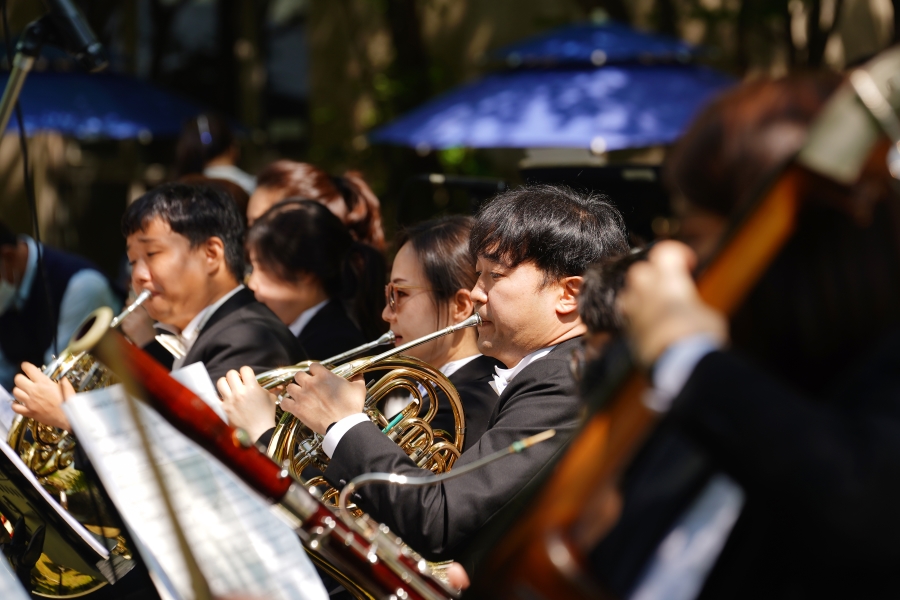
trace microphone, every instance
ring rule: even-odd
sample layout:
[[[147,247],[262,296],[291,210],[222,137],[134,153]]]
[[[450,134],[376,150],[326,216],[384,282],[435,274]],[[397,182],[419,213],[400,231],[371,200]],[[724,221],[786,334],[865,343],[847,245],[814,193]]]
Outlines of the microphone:
[[[102,70],[108,63],[103,47],[97,39],[82,13],[72,0],[43,0],[49,11],[49,15],[59,37],[59,42],[62,47],[73,56],[82,67],[91,72]]]

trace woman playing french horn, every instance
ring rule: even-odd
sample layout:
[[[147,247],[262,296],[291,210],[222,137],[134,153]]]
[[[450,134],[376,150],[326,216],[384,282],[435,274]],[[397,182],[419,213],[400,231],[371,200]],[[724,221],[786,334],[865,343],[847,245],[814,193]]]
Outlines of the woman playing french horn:
[[[389,323],[398,346],[450,325],[462,322],[472,314],[473,306],[469,293],[475,282],[475,272],[468,250],[468,240],[473,220],[469,217],[454,216],[429,221],[403,231],[398,240],[399,250],[393,264],[390,281],[386,287],[386,305],[381,317]],[[489,386],[497,360],[479,354],[476,344],[476,332],[470,327],[413,348],[405,353],[439,368],[457,388],[465,410],[466,422],[465,448],[474,445],[485,430],[498,395]],[[275,399],[259,387],[252,369],[243,368],[241,372],[231,371],[217,385],[232,424],[242,427],[256,440],[273,426],[275,413]],[[448,403],[438,397],[438,413],[432,422],[432,427],[453,431],[453,416]],[[388,418],[397,413],[413,399],[404,393],[388,399],[382,411]],[[280,406],[290,412],[292,401],[286,397]]]

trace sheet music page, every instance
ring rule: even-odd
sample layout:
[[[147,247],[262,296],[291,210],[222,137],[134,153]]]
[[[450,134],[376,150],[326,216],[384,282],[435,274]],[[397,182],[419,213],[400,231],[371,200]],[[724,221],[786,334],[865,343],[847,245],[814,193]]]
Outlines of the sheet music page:
[[[139,404],[154,454],[175,507],[179,522],[214,595],[251,594],[255,597],[268,598],[325,600],[328,596],[311,562],[293,531],[273,514],[272,507],[201,448],[177,431],[149,407]],[[133,536],[154,558],[146,562],[150,569],[156,562],[161,570],[157,575],[170,582],[180,598],[191,600],[193,596],[188,574],[158,488],[140,444],[136,427],[126,404],[122,385],[76,395],[64,404],[65,410],[79,439]]]
[[[208,405],[227,423],[228,419],[223,407],[222,402],[205,366],[202,362],[198,362],[185,366],[170,373],[171,377],[192,391]]]
[[[11,428],[13,420],[17,415],[11,408],[12,404],[15,400],[11,393],[5,389],[1,384],[0,386],[0,435],[4,441],[8,438],[8,433]]]
[[[54,497],[44,489],[33,472],[22,460],[14,449],[6,441],[5,437],[0,442],[0,449],[6,457],[29,481],[47,502],[50,507],[63,518],[68,525],[103,559],[109,559],[108,549],[76,519],[66,510],[62,507]]]
[[[4,600],[30,600],[30,597],[12,570],[6,558],[0,557],[0,597]]]

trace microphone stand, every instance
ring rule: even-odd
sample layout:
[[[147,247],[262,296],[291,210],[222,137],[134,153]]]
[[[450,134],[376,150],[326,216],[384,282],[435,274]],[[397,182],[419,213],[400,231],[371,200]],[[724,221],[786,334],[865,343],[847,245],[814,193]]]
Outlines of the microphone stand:
[[[47,3],[52,11],[28,25],[16,47],[16,52],[11,61],[11,72],[0,103],[0,136],[5,132],[25,81],[44,44],[57,46],[74,55],[78,62],[89,71],[97,71],[103,69],[108,64],[101,45],[95,39],[79,10],[71,2],[55,0]]]

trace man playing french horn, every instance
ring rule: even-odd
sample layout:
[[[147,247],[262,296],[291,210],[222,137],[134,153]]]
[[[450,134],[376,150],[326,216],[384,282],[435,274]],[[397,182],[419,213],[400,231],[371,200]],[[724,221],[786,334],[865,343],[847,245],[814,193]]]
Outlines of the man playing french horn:
[[[477,281],[470,295],[481,318],[478,345],[483,354],[499,359],[507,368],[497,368],[493,385],[499,396],[486,431],[476,445],[463,453],[455,466],[467,465],[522,438],[553,428],[560,434],[554,441],[539,445],[525,453],[507,458],[466,476],[425,488],[370,486],[353,498],[356,503],[429,559],[459,559],[471,576],[479,560],[478,532],[500,516],[502,510],[553,457],[578,422],[578,400],[569,367],[571,351],[579,345],[584,329],[576,307],[583,272],[589,264],[628,251],[621,218],[613,207],[596,197],[580,195],[564,188],[533,186],[501,194],[479,212],[472,234],[469,250],[476,261]],[[365,472],[387,472],[413,476],[426,474],[362,412],[366,393],[363,381],[346,381],[320,365],[312,365],[308,372],[298,373],[281,405],[324,438],[323,448],[331,459],[324,476],[338,488]]]

